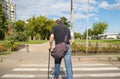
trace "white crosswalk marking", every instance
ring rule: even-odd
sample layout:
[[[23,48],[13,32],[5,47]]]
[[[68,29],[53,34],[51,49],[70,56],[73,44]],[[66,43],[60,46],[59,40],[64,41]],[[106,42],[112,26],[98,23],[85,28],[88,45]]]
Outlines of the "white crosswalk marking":
[[[73,77],[120,77],[120,73],[103,73],[101,74],[74,74]],[[4,77],[8,78],[6,77],[13,78],[29,78],[42,77],[47,77],[47,75],[33,74],[7,74],[1,77],[6,78]],[[62,75],[59,76],[61,77],[65,77],[65,75],[60,76]],[[53,77],[53,75],[49,75],[52,77]]]
[[[107,70],[105,71],[109,70],[107,71],[112,70],[120,70],[119,68],[115,67],[104,67],[100,68],[73,68],[73,71],[102,71]],[[47,71],[49,69],[43,68],[16,68],[11,71]],[[61,71],[65,71],[67,69],[63,68],[62,67]],[[51,67],[50,70],[52,70]]]
[[[49,66],[45,64],[22,64],[19,66],[24,67],[38,67],[45,66]],[[78,65],[73,65],[76,66],[112,66],[112,64],[80,64]],[[63,64],[62,66],[64,66]],[[53,66],[52,65],[52,67],[53,67]]]
[[[110,77],[119,77],[120,79],[120,68],[112,66],[111,64],[81,64],[79,65],[74,65],[73,68],[73,77],[78,79],[82,77],[88,78],[97,77],[95,78],[99,77],[97,78]],[[47,79],[47,66],[45,63],[44,65],[38,64],[21,64],[19,67],[15,68],[11,71],[12,72],[1,76],[1,78],[7,79],[12,78],[12,79],[17,78],[15,79],[20,78],[22,79],[25,78],[29,79],[30,78],[34,78],[34,79],[36,78],[45,79],[43,78]],[[61,72],[64,72],[64,74],[61,73],[60,76],[61,77],[66,77],[65,72],[65,70],[66,70],[64,66],[61,66]],[[53,71],[54,70],[53,66],[51,66],[50,71]],[[50,77],[53,78],[53,74],[50,73]]]

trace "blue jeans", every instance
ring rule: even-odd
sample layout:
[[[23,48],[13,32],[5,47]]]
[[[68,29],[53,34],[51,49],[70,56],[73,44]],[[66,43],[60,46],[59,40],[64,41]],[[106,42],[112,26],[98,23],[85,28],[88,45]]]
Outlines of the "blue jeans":
[[[67,75],[66,79],[73,79],[72,67],[71,56],[71,49],[69,44],[68,46],[68,50],[65,56],[64,57],[64,61],[66,69],[66,75]],[[58,78],[60,73],[60,67],[62,58],[60,59],[55,59],[55,66],[54,75],[54,79]]]

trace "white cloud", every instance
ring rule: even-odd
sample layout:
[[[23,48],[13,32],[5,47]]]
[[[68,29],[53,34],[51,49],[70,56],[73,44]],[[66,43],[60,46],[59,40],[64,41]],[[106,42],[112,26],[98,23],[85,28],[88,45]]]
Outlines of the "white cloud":
[[[108,9],[115,10],[120,10],[120,2],[115,4],[110,5]]]
[[[82,14],[75,14],[75,17],[73,18],[78,19],[86,19],[86,15]]]
[[[102,8],[110,10],[120,10],[120,0],[116,0],[115,2],[111,4],[106,1],[102,1],[99,5],[99,8]]]
[[[50,17],[52,16],[54,18],[58,18],[64,16],[68,18],[70,21],[71,15],[70,17],[71,1],[69,0],[21,0],[17,1],[19,0],[14,0],[14,4],[15,2],[17,6],[17,19],[20,19],[25,20],[32,17],[33,16],[46,15],[44,16]],[[116,9],[114,8],[118,9],[117,8],[119,9],[118,5],[119,6],[120,6],[120,2],[119,0],[116,1],[119,2],[119,3],[113,4],[110,5],[106,0],[104,1],[98,2],[100,1],[94,0],[89,0],[89,6],[90,15],[91,17],[95,15],[92,13],[100,11],[99,10],[99,8],[105,8],[109,7],[109,9]],[[78,19],[86,19],[87,9],[88,9],[87,2],[88,0],[74,0],[74,5],[75,17],[73,18]]]
[[[67,16],[65,15],[69,16],[66,14],[70,14],[70,1],[65,0],[67,1],[61,0],[21,0],[17,1],[19,0],[14,0],[14,2],[17,6],[17,14],[18,18],[16,19],[22,19],[22,21],[24,17],[25,21],[28,17],[31,18],[33,16],[46,15],[47,16],[52,15],[60,17],[63,16]]]
[[[71,16],[70,18],[71,2],[70,0],[18,0],[20,1],[16,0],[12,0],[17,6],[17,19],[20,19],[25,20],[32,17],[33,16],[35,16],[44,15],[48,17],[51,16],[55,16],[52,18],[57,18],[63,16],[67,17],[70,21]],[[87,14],[82,14],[82,12],[87,12],[87,2],[88,0],[74,0],[74,11],[79,12],[75,14],[75,18],[80,17],[81,19],[85,19],[86,15]],[[96,7],[92,6],[90,6],[90,12],[96,12],[98,11]],[[89,4],[95,4],[97,3],[96,0],[92,0],[88,1],[91,3]]]
[[[74,9],[75,7],[75,19],[86,19],[87,15],[88,7],[88,0],[75,0]],[[89,0],[89,16],[91,17],[95,15],[95,14],[92,13],[97,12],[98,12],[98,7],[95,6],[98,4],[96,0]]]
[[[104,1],[102,1],[99,6],[101,8],[107,8],[109,6],[108,2]]]
[[[96,16],[92,19],[94,19],[94,22],[98,22],[99,21],[99,17],[97,16]]]

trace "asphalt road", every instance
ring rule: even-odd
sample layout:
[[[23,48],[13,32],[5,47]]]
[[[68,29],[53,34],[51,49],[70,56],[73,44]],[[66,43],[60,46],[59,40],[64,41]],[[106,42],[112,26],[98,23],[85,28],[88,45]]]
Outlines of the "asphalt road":
[[[13,52],[12,54],[4,56],[0,56],[0,59],[2,59],[2,62],[0,62],[0,79],[47,79],[48,58],[48,54],[49,54],[48,50],[49,46],[48,43],[44,43],[46,44],[40,44],[42,45],[37,44],[33,45],[29,45],[29,53],[27,52],[27,48],[25,48],[16,52]],[[74,56],[72,57],[73,73],[73,79],[107,79],[120,79],[120,62],[115,62],[106,60],[99,61],[97,56],[95,57],[96,56],[87,57],[83,56],[78,57]],[[66,79],[65,71],[64,62],[62,61],[60,77],[60,79]],[[54,61],[52,57],[50,59],[51,66],[50,67],[50,76],[52,79],[53,75],[54,67],[53,61]],[[105,57],[103,56],[102,56],[103,58]]]

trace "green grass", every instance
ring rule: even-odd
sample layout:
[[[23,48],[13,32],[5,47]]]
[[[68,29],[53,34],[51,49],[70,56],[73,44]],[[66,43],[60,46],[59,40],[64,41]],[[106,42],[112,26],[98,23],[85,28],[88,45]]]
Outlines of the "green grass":
[[[17,44],[42,44],[48,41],[49,40],[31,40],[27,42],[14,42]],[[5,41],[0,41],[0,44],[3,44],[4,42]]]
[[[88,40],[88,42],[94,42],[103,43],[116,44],[120,44],[120,40]],[[86,40],[75,40],[75,42],[86,42]]]
[[[48,41],[49,40],[29,40],[31,41],[25,43],[29,44],[42,44]]]
[[[4,51],[6,52],[0,52],[0,55],[7,55],[11,53],[8,51]]]

